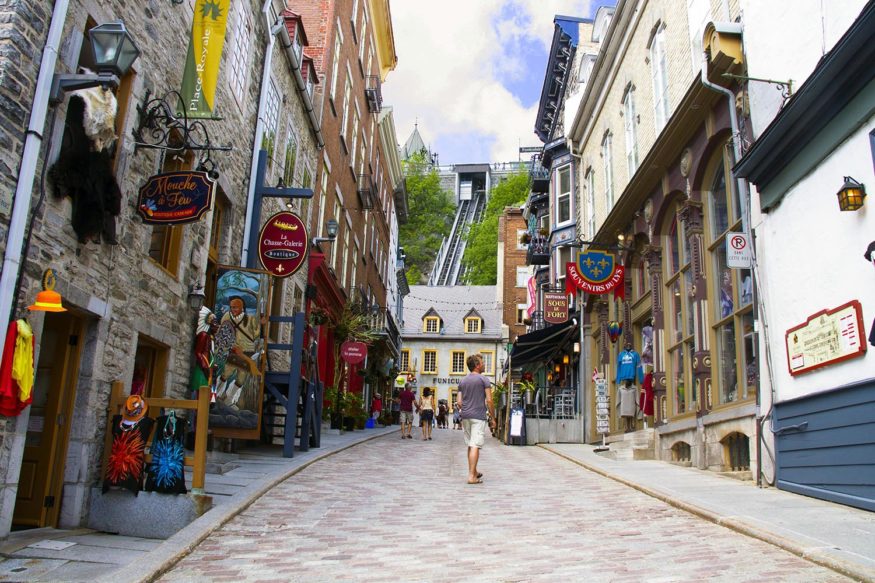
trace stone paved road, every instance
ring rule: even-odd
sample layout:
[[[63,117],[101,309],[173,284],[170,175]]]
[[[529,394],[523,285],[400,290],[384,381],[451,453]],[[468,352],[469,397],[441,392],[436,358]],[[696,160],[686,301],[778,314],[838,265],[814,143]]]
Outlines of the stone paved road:
[[[395,434],[365,443],[314,464],[282,484],[216,532],[160,579],[169,582],[193,581],[274,582],[299,581],[443,581],[456,583],[465,581],[716,582],[848,581],[843,577],[772,546],[695,517],[535,447],[506,447],[489,440],[480,461],[485,483],[473,486],[465,484],[465,452],[461,431],[434,430],[434,441],[402,440]]]

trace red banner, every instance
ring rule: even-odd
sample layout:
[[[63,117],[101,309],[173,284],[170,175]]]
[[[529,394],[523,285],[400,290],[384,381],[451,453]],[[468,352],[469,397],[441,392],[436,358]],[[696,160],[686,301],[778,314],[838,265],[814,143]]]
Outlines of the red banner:
[[[613,290],[615,298],[624,299],[624,267],[621,265],[616,265],[612,274],[605,282],[596,284],[589,281],[579,272],[576,264],[569,261],[566,265],[566,293],[573,293],[578,289],[586,293],[601,295],[609,293]]]
[[[527,285],[529,296],[529,305],[527,309],[528,316],[531,318],[536,306],[537,300],[537,292],[536,288],[535,277],[533,276],[528,279]]]

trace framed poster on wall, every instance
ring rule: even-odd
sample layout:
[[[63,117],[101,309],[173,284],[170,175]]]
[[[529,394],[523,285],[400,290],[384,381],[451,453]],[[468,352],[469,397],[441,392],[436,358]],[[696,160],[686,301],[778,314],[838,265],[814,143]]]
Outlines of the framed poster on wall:
[[[219,327],[215,334],[213,359],[215,368],[213,378],[216,401],[211,407],[209,426],[214,436],[244,439],[258,439],[260,435],[260,426],[266,358],[266,334],[270,302],[270,275],[265,271],[229,266],[219,266],[217,270],[215,314],[219,322]]]

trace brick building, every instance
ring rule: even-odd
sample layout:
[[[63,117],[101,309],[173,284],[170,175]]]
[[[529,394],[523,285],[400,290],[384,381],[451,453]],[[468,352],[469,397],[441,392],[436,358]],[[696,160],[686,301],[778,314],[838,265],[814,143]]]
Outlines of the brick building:
[[[502,320],[508,331],[508,342],[513,343],[518,335],[526,332],[525,321],[528,317],[527,309],[529,305],[529,301],[527,284],[530,270],[526,263],[527,245],[522,237],[528,232],[522,209],[507,207],[499,218],[497,287],[503,311]]]

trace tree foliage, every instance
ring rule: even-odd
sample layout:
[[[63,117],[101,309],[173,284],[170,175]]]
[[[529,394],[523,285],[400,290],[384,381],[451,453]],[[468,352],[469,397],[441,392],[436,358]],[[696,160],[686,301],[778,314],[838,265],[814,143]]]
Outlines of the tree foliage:
[[[405,172],[408,196],[408,221],[399,227],[399,241],[406,255],[407,279],[413,285],[428,283],[427,279],[440,247],[443,238],[450,234],[455,214],[452,194],[441,189],[440,178],[435,168],[428,166],[425,155],[418,153],[405,162]]]
[[[499,218],[507,206],[518,206],[526,200],[529,190],[529,177],[526,171],[522,170],[508,176],[506,180],[493,187],[481,223],[472,225],[466,236],[466,246],[463,260],[464,282],[469,285],[495,285],[497,281],[497,253]]]

